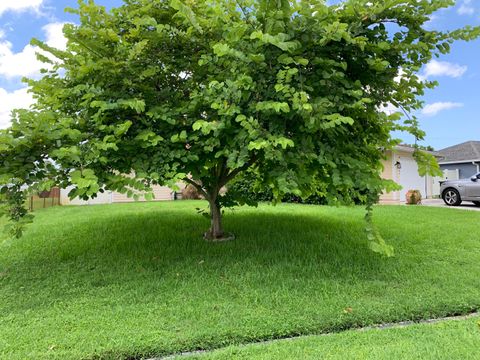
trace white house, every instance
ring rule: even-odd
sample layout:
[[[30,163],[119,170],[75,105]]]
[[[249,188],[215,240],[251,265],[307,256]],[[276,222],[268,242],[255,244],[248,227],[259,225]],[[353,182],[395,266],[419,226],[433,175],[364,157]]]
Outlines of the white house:
[[[402,186],[401,190],[383,194],[380,198],[380,203],[404,203],[406,198],[405,196],[408,190],[419,190],[423,198],[430,198],[434,196],[434,183],[439,179],[428,176],[420,176],[418,172],[418,166],[413,156],[415,150],[413,147],[405,145],[397,145],[393,151],[388,151],[386,155],[386,159],[382,161],[384,168],[382,174],[383,179],[390,179]]]
[[[125,194],[120,193],[112,191],[106,191],[103,193],[98,193],[96,198],[85,201],[78,198],[75,198],[71,200],[69,199],[68,194],[72,187],[66,189],[62,189],[60,193],[60,203],[63,205],[83,205],[104,204],[119,203],[132,202],[136,201],[132,198],[130,198]],[[156,185],[152,187],[155,198],[153,199],[156,201],[173,200],[175,195],[173,190],[168,187]],[[176,185],[178,185],[181,190],[185,185],[180,183]],[[142,197],[139,201],[145,201]]]
[[[413,156],[414,148],[406,145],[397,145],[393,151],[388,151],[386,155],[386,159],[382,161],[384,169],[381,176],[386,179],[391,179],[402,186],[402,190],[382,194],[380,198],[380,203],[389,203],[396,204],[405,202],[405,195],[408,190],[419,190],[423,198],[430,198],[438,194],[438,181],[441,178],[434,178],[430,176],[420,176],[418,173],[418,166]],[[61,190],[60,203],[63,205],[79,205],[102,204],[133,202],[135,200],[121,193],[109,191],[103,193],[99,193],[96,198],[86,201],[77,198],[70,200],[67,193],[72,189]],[[174,191],[166,186],[154,186],[153,189],[156,201],[166,200],[170,200],[174,199]],[[186,185],[179,183],[178,185],[181,189]]]

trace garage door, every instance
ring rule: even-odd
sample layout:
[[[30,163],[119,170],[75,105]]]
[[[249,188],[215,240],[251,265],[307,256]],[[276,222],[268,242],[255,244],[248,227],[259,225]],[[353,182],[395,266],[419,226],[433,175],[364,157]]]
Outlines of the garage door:
[[[402,190],[400,192],[400,200],[404,202],[407,191],[413,189],[421,191],[422,198],[426,198],[425,187],[425,178],[420,176],[418,173],[418,167],[416,162],[413,158],[409,157],[402,157],[398,159],[401,163],[400,176],[398,183],[402,186]]]

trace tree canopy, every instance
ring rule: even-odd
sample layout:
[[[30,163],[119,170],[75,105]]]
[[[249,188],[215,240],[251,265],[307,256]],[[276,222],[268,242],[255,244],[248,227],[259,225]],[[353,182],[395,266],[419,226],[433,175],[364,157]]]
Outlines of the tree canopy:
[[[223,194],[220,190],[244,170],[254,172],[258,182],[269,186],[277,199],[287,192],[302,196],[320,192],[332,203],[349,203],[358,198],[371,205],[389,183],[381,179],[381,161],[386,150],[398,143],[390,134],[395,130],[408,131],[420,140],[424,136],[414,116],[403,119],[399,113],[387,114],[381,109],[390,103],[407,114],[421,108],[420,95],[436,84],[422,79],[416,74],[432,57],[448,53],[454,40],[469,40],[478,36],[479,28],[466,28],[445,32],[426,29],[425,24],[436,10],[455,4],[453,0],[347,0],[329,7],[324,0],[126,0],[123,6],[109,11],[91,1],[80,0],[78,9],[68,9],[79,16],[79,24],[65,24],[64,34],[68,41],[66,50],[55,49],[35,39],[31,41],[44,51],[37,56],[46,63],[42,78],[26,80],[36,101],[32,108],[13,112],[11,127],[0,132],[0,192],[6,200],[5,212],[16,222],[11,228],[12,234],[21,235],[21,224],[27,222],[24,200],[29,193],[55,186],[73,186],[71,197],[89,198],[104,190],[114,190],[151,199],[150,187],[155,184],[170,185],[182,180],[196,187],[209,202],[212,224],[206,236],[213,239],[222,238],[221,206],[242,203],[241,194]],[[435,160],[418,150],[421,172],[434,171]],[[385,245],[372,238],[373,250],[385,251]]]

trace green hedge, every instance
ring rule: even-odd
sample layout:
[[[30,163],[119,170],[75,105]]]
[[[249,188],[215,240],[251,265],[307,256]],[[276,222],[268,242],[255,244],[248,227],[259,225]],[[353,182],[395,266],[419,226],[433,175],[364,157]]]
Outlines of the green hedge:
[[[259,184],[254,173],[244,173],[232,181],[228,186],[227,195],[224,200],[226,206],[230,205],[245,204],[253,205],[259,202],[269,202],[273,200],[274,196],[270,187],[265,184]],[[280,202],[289,203],[309,204],[322,205],[333,205],[327,198],[319,187],[316,194],[303,198],[294,194],[285,194]],[[351,189],[352,191],[348,193],[343,193],[339,190],[337,194],[337,201],[333,204],[352,205],[366,205],[366,199],[361,199],[357,197],[353,197],[351,193],[363,195],[367,191],[361,191],[357,189]],[[240,199],[239,203],[235,200],[235,204],[229,204],[232,198]],[[228,194],[233,195],[228,197]]]
[[[228,187],[228,193],[235,193],[241,197],[244,203],[248,204],[252,204],[260,202],[271,202],[274,198],[272,191],[268,185],[257,185],[254,174],[246,173],[233,181]],[[298,203],[324,205],[328,203],[325,197],[320,195],[312,195],[305,199],[293,194],[286,194],[281,201],[287,203]]]

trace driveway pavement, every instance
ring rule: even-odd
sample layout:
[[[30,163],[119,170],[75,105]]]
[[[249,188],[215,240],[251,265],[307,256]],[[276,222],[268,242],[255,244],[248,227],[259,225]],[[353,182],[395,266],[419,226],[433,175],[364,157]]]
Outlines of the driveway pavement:
[[[473,203],[467,201],[463,202],[460,206],[448,206],[440,199],[423,199],[422,201],[422,205],[425,206],[442,207],[446,208],[459,209],[465,210],[480,211],[480,207],[475,206]]]

